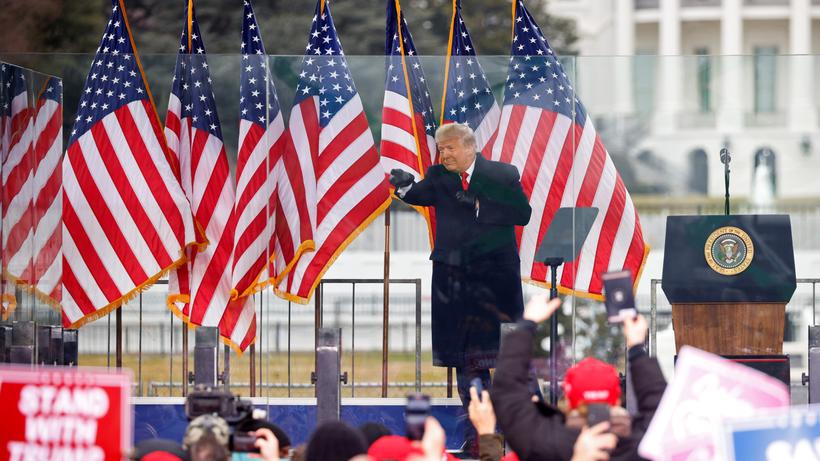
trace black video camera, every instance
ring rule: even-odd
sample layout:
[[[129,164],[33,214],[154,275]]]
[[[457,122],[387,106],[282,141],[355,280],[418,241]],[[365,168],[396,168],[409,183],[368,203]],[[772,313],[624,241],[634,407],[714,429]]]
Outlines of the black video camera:
[[[259,449],[255,445],[257,437],[252,433],[235,430],[245,422],[258,418],[254,413],[253,403],[249,400],[244,400],[226,391],[221,391],[198,385],[187,397],[184,406],[186,417],[190,421],[202,415],[212,415],[220,417],[227,423],[230,430],[229,445],[228,449],[232,452],[243,452],[258,453]]]

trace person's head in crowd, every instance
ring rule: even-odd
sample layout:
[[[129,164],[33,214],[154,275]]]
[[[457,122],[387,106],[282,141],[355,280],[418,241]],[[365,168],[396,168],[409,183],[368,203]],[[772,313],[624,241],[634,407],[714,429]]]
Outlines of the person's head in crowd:
[[[595,404],[606,404],[609,408],[611,429],[614,434],[624,437],[630,434],[630,421],[627,411],[620,406],[621,398],[621,385],[618,371],[611,365],[589,356],[567,370],[564,381],[562,385],[564,396],[559,406],[566,416],[567,425],[571,427],[580,428],[586,424],[589,406]]]
[[[403,436],[393,435],[382,436],[371,445],[367,452],[371,461],[421,461],[432,460],[439,461],[456,459],[444,450],[444,431],[439,422],[433,417],[427,417],[425,421],[425,432],[421,441],[412,441]]]
[[[368,447],[371,447],[375,441],[384,436],[392,435],[392,431],[383,424],[375,422],[367,422],[359,426],[359,429],[364,436]]]
[[[190,451],[191,447],[201,438],[209,434],[215,438],[219,443],[227,449],[229,443],[230,431],[228,424],[224,419],[218,416],[209,414],[205,414],[197,417],[191,421],[187,427],[183,440],[182,446]]]
[[[252,419],[242,423],[237,427],[237,431],[244,432],[255,432],[261,429],[268,429],[275,437],[278,443],[279,458],[288,458],[291,447],[291,441],[285,430],[265,419]]]
[[[421,447],[413,444],[410,440],[405,437],[396,435],[387,435],[381,437],[372,444],[370,446],[367,453],[372,460],[377,461],[405,461],[410,455],[423,455],[424,453]]]
[[[457,123],[451,123],[443,125],[436,130],[435,139],[440,156],[440,162],[449,172],[461,173],[466,171],[474,161],[476,156],[477,145],[474,132],[469,126]]]
[[[361,432],[340,421],[331,421],[320,424],[310,437],[306,448],[305,461],[347,461],[353,457],[367,452],[367,445],[364,437]]]
[[[214,434],[209,432],[204,434],[188,447],[191,461],[230,461],[231,456],[225,443],[217,438]]]
[[[602,403],[614,406],[619,404],[621,395],[620,378],[617,371],[613,366],[592,357],[587,357],[568,369],[562,385],[568,408],[572,410],[594,403]]]
[[[188,453],[184,450],[179,442],[165,439],[146,439],[135,444],[132,458],[136,461],[189,461]]]

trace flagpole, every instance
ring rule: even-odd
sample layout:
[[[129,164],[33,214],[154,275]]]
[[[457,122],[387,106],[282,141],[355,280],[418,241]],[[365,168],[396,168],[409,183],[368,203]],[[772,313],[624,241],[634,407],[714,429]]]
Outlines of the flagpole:
[[[388,370],[389,322],[389,285],[390,263],[390,204],[385,211],[385,235],[384,240],[385,244],[384,261],[384,292],[382,362],[382,397],[387,398]],[[413,96],[410,85],[406,62],[406,55],[404,47],[404,39],[402,29],[402,14],[399,0],[393,0],[396,12],[396,23],[402,70],[408,102],[408,108],[416,149],[416,159],[420,176],[423,178],[425,173],[421,156],[421,148],[419,138],[419,130],[416,123],[413,102]],[[429,211],[420,207],[428,227],[428,236],[432,247],[431,221]]]
[[[122,346],[123,342],[122,335],[123,326],[122,321],[122,309],[117,307],[115,316],[116,320],[116,367],[121,370],[123,362],[123,353]]]
[[[181,322],[182,334],[182,364],[183,368],[182,377],[182,394],[184,398],[188,395],[188,386],[189,364],[188,358],[189,344],[189,334],[186,322]],[[187,52],[190,56],[192,47],[192,35],[193,13],[193,0],[188,0],[187,5],[186,32],[188,44],[187,48]],[[189,303],[193,300],[193,296],[189,296]]]
[[[408,107],[416,150],[416,158],[419,174],[422,179],[425,177],[426,172],[422,159],[419,129],[416,122],[415,115],[415,109],[413,103],[413,95],[407,68],[406,58],[407,54],[404,47],[404,38],[402,30],[402,14],[399,0],[394,0],[397,20],[397,31],[399,42],[399,48],[401,59],[402,72],[404,77],[405,87],[407,93]],[[431,216],[428,208],[422,207],[417,208],[425,219],[428,230],[428,238],[431,249],[434,244],[433,233]]]
[[[391,208],[389,204],[384,215],[384,271],[383,294],[383,324],[382,347],[382,378],[381,397],[386,398],[388,389],[388,362],[389,330],[389,288],[390,266],[390,244]]]
[[[188,348],[188,340],[189,342],[188,329],[185,321],[181,322],[182,334],[182,364],[183,368],[182,379],[182,394],[185,398],[188,394],[188,381],[189,371]]]
[[[455,21],[458,7],[457,0],[453,0],[452,4],[453,8],[450,31],[448,41],[447,55],[445,61],[444,77],[442,95],[441,104],[440,125],[444,125],[444,109],[446,100],[450,61],[452,57],[452,45],[455,26]]]

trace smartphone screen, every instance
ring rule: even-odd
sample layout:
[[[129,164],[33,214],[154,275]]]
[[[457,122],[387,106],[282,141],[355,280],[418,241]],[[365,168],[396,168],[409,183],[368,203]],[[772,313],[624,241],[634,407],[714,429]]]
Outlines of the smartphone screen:
[[[589,404],[587,410],[587,426],[592,427],[600,423],[605,421],[609,421],[610,417],[610,409],[608,404]]]
[[[421,394],[409,394],[407,400],[407,405],[405,411],[406,437],[410,440],[421,440],[423,436],[426,419],[430,415],[431,405],[429,396]]]
[[[479,402],[482,398],[482,392],[484,388],[482,383],[481,378],[476,377],[471,380],[471,387],[475,387]]]
[[[637,313],[635,303],[633,289],[633,279],[630,271],[626,270],[617,272],[609,272],[602,275],[603,284],[604,284],[605,303],[610,323],[620,323],[626,318],[634,317]]]

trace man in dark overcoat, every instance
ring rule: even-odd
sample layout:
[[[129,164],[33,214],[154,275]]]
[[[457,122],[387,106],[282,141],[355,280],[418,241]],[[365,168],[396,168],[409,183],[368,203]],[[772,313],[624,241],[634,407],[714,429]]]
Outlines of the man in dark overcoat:
[[[459,394],[464,405],[469,404],[469,381],[478,376],[489,389],[489,369],[494,367],[499,343],[500,323],[517,321],[524,312],[515,226],[525,226],[530,219],[531,209],[520,182],[518,170],[511,165],[486,159],[477,151],[474,133],[468,126],[460,124],[445,124],[436,131],[436,142],[441,162],[429,168],[421,181],[416,182],[410,173],[397,169],[391,171],[390,181],[396,188],[396,195],[410,205],[434,207],[435,213],[435,244],[430,258],[433,262],[432,289],[432,337],[434,366],[456,367]]]

